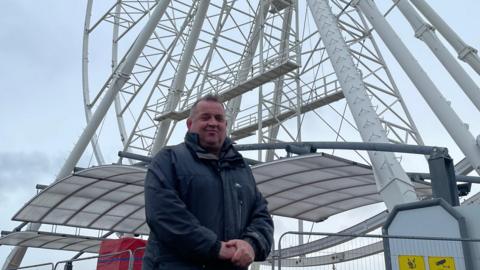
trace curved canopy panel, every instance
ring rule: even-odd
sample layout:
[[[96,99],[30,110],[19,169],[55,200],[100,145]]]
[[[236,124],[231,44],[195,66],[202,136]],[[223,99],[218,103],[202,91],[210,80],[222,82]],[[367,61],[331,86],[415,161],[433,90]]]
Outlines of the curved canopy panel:
[[[144,203],[144,181],[146,168],[122,165],[107,165],[82,170],[53,184],[40,193],[29,202],[14,216],[14,220],[96,229],[136,234],[149,234],[149,229],[145,222]],[[320,221],[332,215],[361,206],[376,203],[381,201],[376,189],[371,167],[322,153],[295,157],[262,164],[252,168],[259,189],[269,202],[271,214],[313,221]],[[429,186],[423,185],[418,192],[425,194],[430,193]]]
[[[148,234],[149,231],[145,221],[144,204],[144,189],[143,184],[147,169],[133,166],[108,165],[86,169],[65,178],[51,185],[36,196],[29,202],[14,216],[14,220],[71,226],[138,234]]]
[[[69,251],[82,252],[98,253],[101,242],[103,239],[99,238],[82,236],[62,234],[42,232],[25,231],[23,232],[15,232],[9,233],[1,238],[0,239],[0,245],[9,245],[27,247],[32,247],[50,249]]]
[[[259,165],[253,168],[258,187],[268,201],[270,211],[276,215],[317,222],[339,213],[355,208],[380,202],[382,201],[377,189],[371,167],[341,158],[323,153],[305,155],[287,159],[283,159]],[[418,184],[416,188],[420,197],[430,196],[431,192],[430,186],[426,184]]]

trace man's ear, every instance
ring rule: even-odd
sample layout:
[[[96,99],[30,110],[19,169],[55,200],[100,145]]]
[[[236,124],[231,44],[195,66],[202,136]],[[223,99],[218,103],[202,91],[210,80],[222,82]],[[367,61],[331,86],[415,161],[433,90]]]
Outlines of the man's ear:
[[[187,125],[187,129],[190,130],[192,123],[192,122],[191,118],[187,118],[187,122],[186,120]]]

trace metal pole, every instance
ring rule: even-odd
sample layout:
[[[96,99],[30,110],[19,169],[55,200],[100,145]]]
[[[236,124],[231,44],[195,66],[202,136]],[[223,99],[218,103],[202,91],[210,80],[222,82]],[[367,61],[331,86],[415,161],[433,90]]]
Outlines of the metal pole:
[[[67,261],[64,266],[64,270],[73,270],[73,266],[72,261]]]
[[[279,51],[280,55],[279,59],[281,63],[287,60],[289,55],[290,31],[291,24],[293,12],[293,3],[291,5],[285,8],[285,12],[283,18],[282,32],[280,40],[281,40]],[[274,86],[274,90],[272,100],[272,106],[270,116],[271,118],[275,118],[279,114],[281,105],[285,75],[282,75],[275,81]],[[268,128],[268,142],[272,142],[276,140],[279,130],[279,123],[276,124]],[[265,161],[272,161],[274,158],[274,151],[267,151]],[[261,122],[261,119],[258,120]]]
[[[411,0],[410,2],[422,13],[445,38],[454,48],[458,54],[458,58],[467,63],[480,75],[480,59],[477,53],[477,50],[470,46],[465,43],[445,21],[430,7],[426,1],[422,0]]]
[[[235,81],[235,84],[239,84],[247,80],[247,78],[252,65],[255,53],[260,40],[261,33],[263,33],[263,24],[268,13],[269,5],[270,1],[260,0],[257,14],[256,14],[252,28],[250,39],[241,59],[241,66],[239,69],[238,74]],[[242,96],[238,96],[228,101],[226,108],[227,119],[228,123],[227,129],[227,133],[230,134],[233,128],[234,123],[237,115],[240,108]]]
[[[91,12],[92,8],[93,0],[89,0],[87,3],[86,13],[84,26],[84,30],[82,54],[82,83],[84,103],[85,105],[90,104],[89,94],[88,75],[88,65],[89,57],[88,59],[89,36],[89,29],[91,18]],[[102,152],[100,147],[98,144],[98,136],[94,133],[91,140],[91,143],[95,157],[99,165],[100,164],[105,164]],[[87,123],[90,121],[92,114],[91,110],[86,106],[84,107]]]
[[[442,150],[447,148],[432,146],[399,144],[387,143],[376,143],[354,142],[313,142],[308,141],[304,142],[294,142],[250,144],[243,144],[235,145],[235,148],[239,151],[268,150],[273,149],[283,149],[290,153],[294,153],[299,155],[304,154],[313,153],[320,149],[333,149],[354,150],[379,151],[405,153],[429,155],[435,148]],[[119,151],[118,154],[121,157],[129,158],[149,163],[153,157],[140,155],[123,151]]]
[[[436,198],[442,198],[448,203],[453,206],[460,206],[457,187],[455,177],[455,173],[452,159],[451,159],[446,150],[440,151],[438,149],[434,149],[434,151],[430,155],[428,161],[430,172],[433,197]]]
[[[308,5],[313,16],[329,57],[344,93],[345,98],[354,118],[363,141],[367,142],[388,143],[389,141],[380,121],[366,92],[366,88],[363,82],[360,71],[357,69],[349,52],[350,51],[342,35],[338,26],[337,19],[332,12],[327,0],[308,0]],[[393,209],[394,206],[398,204],[416,201],[418,200],[412,183],[395,157],[393,153],[368,152],[370,159],[372,162],[377,188],[385,203],[388,209]]]
[[[61,179],[70,174],[79,160],[106,114],[114,99],[118,92],[129,78],[135,64],[145,45],[154,31],[160,19],[164,13],[170,1],[166,0],[165,1],[161,1],[152,13],[149,20],[135,41],[132,48],[126,57],[124,62],[122,62],[113,77],[111,85],[106,92],[104,96],[80,137],[57,176],[57,179]]]
[[[420,93],[464,154],[475,169],[480,173],[480,149],[477,144],[475,139],[461,120],[442,95],[435,85],[422,68],[380,12],[375,4],[372,0],[353,0],[352,5],[360,8],[384,42],[393,55],[417,88]]]
[[[409,3],[407,0],[400,0],[397,4],[398,8],[410,23],[415,32],[415,36],[426,43],[430,49],[451,75],[452,77],[462,89],[479,111],[480,111],[480,89],[470,76],[465,71],[444,45],[442,43],[435,34],[433,28],[423,20]],[[391,0],[395,2],[397,0]]]
[[[178,68],[170,88],[167,99],[164,111],[167,112],[174,110],[178,103],[182,95],[189,66],[191,62],[204,20],[206,16],[210,0],[199,0],[198,6],[193,24],[186,44],[184,48],[182,57],[179,64]],[[160,122],[151,151],[152,155],[158,152],[166,143],[166,138],[171,122],[170,118]]]

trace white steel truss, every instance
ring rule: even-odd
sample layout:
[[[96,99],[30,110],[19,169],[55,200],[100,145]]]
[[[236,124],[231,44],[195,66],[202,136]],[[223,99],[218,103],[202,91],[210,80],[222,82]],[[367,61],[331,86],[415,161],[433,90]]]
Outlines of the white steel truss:
[[[197,6],[180,1],[172,1],[168,6],[165,14],[144,49],[132,72],[132,77],[120,91],[116,106],[121,138],[125,150],[151,155],[153,142],[157,132],[158,121],[173,121],[166,132],[165,127],[160,135],[164,144],[173,143],[180,130],[175,132],[177,123],[186,117],[190,105],[200,96],[213,92],[225,96],[225,102],[235,104],[232,115],[231,136],[238,140],[248,140],[254,134],[257,142],[286,141],[298,141],[313,136],[304,123],[316,120],[325,140],[359,140],[357,129],[343,99],[343,94],[316,29],[311,27],[312,19],[304,2],[293,1],[287,5],[278,4],[286,1],[211,1],[185,78],[185,86],[176,107],[168,108],[166,101],[192,28]],[[371,36],[369,27],[359,12],[341,1],[331,1],[333,12],[337,14],[339,25],[366,84],[369,96],[391,141],[399,143],[423,143],[375,42]],[[103,25],[111,24],[114,29],[114,50],[119,56],[128,51],[136,27],[140,27],[155,3],[151,1],[119,1],[105,11],[87,32],[91,35]],[[91,91],[88,107],[94,109],[103,91]],[[270,152],[265,158],[272,159],[277,153]],[[129,9],[137,10],[131,16]],[[363,153],[362,160],[369,161]],[[108,80],[100,89],[109,85]]]

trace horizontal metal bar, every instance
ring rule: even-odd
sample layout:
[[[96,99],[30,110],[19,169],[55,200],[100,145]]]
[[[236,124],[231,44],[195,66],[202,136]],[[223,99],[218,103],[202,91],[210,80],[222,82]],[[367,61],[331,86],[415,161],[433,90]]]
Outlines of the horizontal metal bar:
[[[458,182],[476,183],[480,183],[480,177],[476,176],[468,176],[455,174],[455,180]],[[407,173],[408,176],[412,178],[413,176],[413,178],[417,177],[421,179],[431,179],[431,175],[427,173]]]
[[[41,184],[36,184],[36,189],[42,190],[47,188],[49,185]]]
[[[389,239],[399,239],[418,240],[451,241],[480,242],[480,238],[469,238],[447,237],[423,236],[415,236],[397,235],[393,235],[363,234],[359,234],[337,233],[313,232],[304,232],[292,231],[288,231],[283,233],[280,238],[282,238],[287,235],[297,235],[328,236],[338,236],[345,237],[366,238]]]
[[[148,156],[145,156],[137,154],[124,151],[119,151],[118,154],[118,156],[122,158],[126,158],[135,160],[142,161],[148,163],[150,163],[151,162],[153,158]]]
[[[239,151],[266,150],[279,149],[284,149],[288,152],[291,152],[292,148],[299,149],[338,149],[355,150],[378,151],[392,152],[407,153],[429,155],[435,151],[448,153],[448,149],[444,147],[429,146],[411,145],[402,144],[380,143],[349,142],[348,142],[284,142],[280,143],[272,143],[250,144],[236,144],[234,148]],[[132,159],[149,163],[152,159],[152,157],[137,154],[124,151],[119,151],[118,154],[119,157]]]
[[[448,153],[448,149],[443,147],[413,145],[381,143],[350,142],[284,142],[282,143],[273,143],[249,144],[235,145],[235,148],[240,151],[259,150],[284,149],[291,146],[300,147],[312,147],[318,149],[340,149],[355,150],[378,151],[392,152],[407,153],[429,155],[434,151],[438,151]]]

